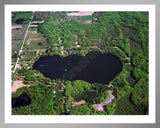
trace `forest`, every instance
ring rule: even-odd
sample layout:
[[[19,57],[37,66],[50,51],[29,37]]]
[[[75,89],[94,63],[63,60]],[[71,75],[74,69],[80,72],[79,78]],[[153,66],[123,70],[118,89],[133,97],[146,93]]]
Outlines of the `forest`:
[[[16,93],[12,93],[12,98],[20,97],[24,93],[31,98],[31,102],[29,105],[17,107],[12,107],[12,114],[15,115],[147,115],[149,112],[149,104],[148,106],[149,99],[148,95],[149,87],[149,60],[148,56],[149,54],[148,49],[149,39],[149,12],[94,12],[92,16],[88,17],[69,17],[63,12],[58,13],[48,14],[43,23],[38,25],[38,32],[42,33],[49,45],[48,49],[40,56],[46,56],[59,55],[63,57],[70,55],[83,55],[83,56],[92,51],[97,51],[101,53],[109,53],[115,55],[121,62],[123,66],[121,73],[116,76],[113,80],[106,84],[94,83],[92,84],[82,80],[68,81],[57,79],[52,79],[46,78],[39,72],[31,69],[23,68],[18,70],[19,76],[25,76],[24,81],[25,84],[32,84],[32,86],[19,89]],[[113,102],[106,105],[104,111],[98,111],[92,106],[95,104],[99,104],[109,97],[109,90],[114,90],[116,99]],[[73,102],[78,102],[85,99],[86,103],[74,107],[72,106]],[[92,23],[88,24],[81,23],[79,20],[88,20],[92,20]],[[114,85],[113,89],[108,85]],[[13,20],[16,21],[17,14]],[[39,18],[41,14],[36,14]],[[62,52],[62,46],[63,48],[63,55]],[[39,58],[37,57],[35,61]],[[25,100],[25,98],[21,100]]]

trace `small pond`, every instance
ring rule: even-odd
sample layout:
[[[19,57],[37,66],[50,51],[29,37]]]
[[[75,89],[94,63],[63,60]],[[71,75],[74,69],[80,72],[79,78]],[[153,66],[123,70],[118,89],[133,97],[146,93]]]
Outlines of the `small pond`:
[[[14,108],[15,107],[26,106],[31,104],[31,98],[25,93],[21,94],[19,97],[13,98],[12,99],[12,107]]]

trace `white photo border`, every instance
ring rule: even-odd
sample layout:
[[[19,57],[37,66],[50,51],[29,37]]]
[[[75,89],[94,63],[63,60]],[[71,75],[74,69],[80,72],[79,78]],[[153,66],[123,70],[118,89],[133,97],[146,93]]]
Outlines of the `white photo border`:
[[[4,105],[5,111],[5,123],[154,123],[156,122],[155,115],[156,110],[155,109],[155,76],[155,7],[157,7],[153,4],[147,5],[107,5],[103,4],[93,5],[86,4],[88,5],[23,5],[17,5],[13,4],[15,5],[5,5],[5,91],[5,107]],[[11,76],[11,63],[11,12],[14,11],[148,11],[149,13],[149,115],[133,115],[135,116],[127,115],[129,116],[123,115],[116,116],[114,115],[89,115],[85,116],[73,115],[56,115],[50,116],[44,115],[46,116],[34,115],[11,115],[11,81],[12,83]]]

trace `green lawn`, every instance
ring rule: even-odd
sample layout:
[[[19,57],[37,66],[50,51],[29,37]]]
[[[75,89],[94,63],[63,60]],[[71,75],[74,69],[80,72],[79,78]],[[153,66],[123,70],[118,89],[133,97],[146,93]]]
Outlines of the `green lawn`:
[[[14,19],[16,20],[21,19],[31,19],[31,17],[33,13],[34,12],[17,12],[15,15]]]
[[[37,29],[33,27],[31,27],[30,26],[29,31],[36,31]]]
[[[84,16],[79,18],[81,19],[79,20],[84,21],[89,21],[93,19],[93,17],[91,16]]]

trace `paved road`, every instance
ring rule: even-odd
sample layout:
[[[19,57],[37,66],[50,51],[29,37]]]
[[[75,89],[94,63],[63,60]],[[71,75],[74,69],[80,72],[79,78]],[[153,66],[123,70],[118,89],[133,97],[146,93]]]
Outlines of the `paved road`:
[[[26,39],[29,28],[34,15],[34,11],[33,14],[31,18],[31,20],[28,25],[25,36],[23,40],[22,46],[21,47],[19,51],[18,57],[16,62],[15,67],[13,71],[14,74],[16,70],[18,66],[17,66],[19,59],[20,54],[21,55],[24,44],[24,43]]]

